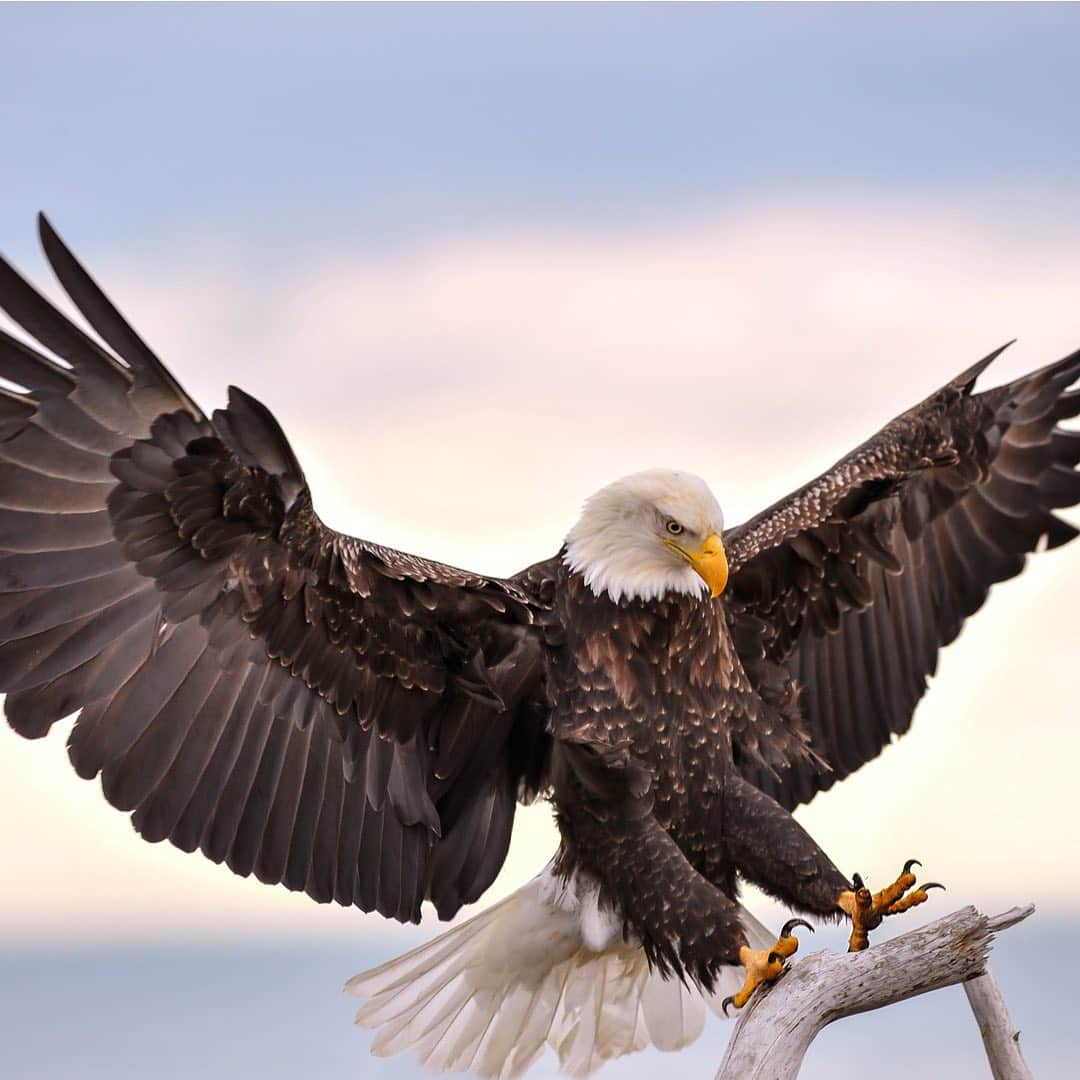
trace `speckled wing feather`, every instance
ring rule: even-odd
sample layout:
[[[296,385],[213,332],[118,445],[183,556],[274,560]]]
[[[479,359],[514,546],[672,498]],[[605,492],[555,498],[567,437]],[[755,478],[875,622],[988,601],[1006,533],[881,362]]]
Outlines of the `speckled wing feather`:
[[[545,606],[522,588],[339,534],[317,518],[300,466],[272,414],[256,400],[234,388],[227,407],[207,419],[114,308],[42,218],[42,244],[66,291],[105,345],[80,331],[0,259],[0,307],[60,363],[22,340],[0,335],[0,467],[0,684],[10,725],[27,737],[41,737],[59,718],[79,713],[68,748],[80,776],[99,776],[108,801],[129,812],[139,833],[225,862],[236,872],[404,920],[417,919],[425,896],[447,917],[490,885],[505,856],[517,798],[537,791],[545,768],[542,625]]]
[[[999,350],[896,419],[810,484],[724,535],[732,573],[727,596],[735,638],[745,666],[762,689],[775,695],[796,688],[813,748],[828,766],[800,760],[774,776],[743,755],[742,772],[788,807],[807,801],[875,756],[891,739],[906,731],[942,648],[957,636],[964,620],[982,605],[992,584],[1018,574],[1041,541],[1054,548],[1078,534],[1052,510],[1080,502],[1080,435],[1057,426],[1080,412],[1080,391],[1068,389],[1080,374],[1080,352],[988,393],[973,393],[973,383]]]

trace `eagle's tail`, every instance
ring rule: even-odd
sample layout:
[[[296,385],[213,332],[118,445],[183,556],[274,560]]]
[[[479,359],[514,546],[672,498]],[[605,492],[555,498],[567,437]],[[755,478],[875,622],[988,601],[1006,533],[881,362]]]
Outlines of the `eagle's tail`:
[[[484,1078],[519,1076],[549,1044],[557,1053],[562,1071],[572,1076],[585,1076],[610,1059],[654,1045],[661,1050],[677,1050],[694,1041],[704,1028],[706,1002],[714,1008],[742,983],[741,968],[722,969],[712,998],[651,970],[641,947],[623,940],[621,921],[597,907],[595,892],[574,882],[564,885],[548,870],[506,899],[417,949],[348,981],[347,992],[367,999],[357,1013],[356,1023],[377,1030],[371,1052],[384,1057],[410,1049],[426,1067],[439,1071],[467,1071]],[[774,937],[744,909],[743,920],[752,948],[768,948]]]

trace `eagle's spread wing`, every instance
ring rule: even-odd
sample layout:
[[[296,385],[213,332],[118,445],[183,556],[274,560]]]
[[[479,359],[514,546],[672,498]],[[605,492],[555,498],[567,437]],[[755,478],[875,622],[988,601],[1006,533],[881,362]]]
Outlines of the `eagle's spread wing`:
[[[742,753],[743,773],[789,808],[809,799],[878,754],[893,737],[906,731],[942,648],[956,637],[964,620],[982,605],[992,584],[1018,574],[1041,541],[1054,548],[1078,534],[1051,511],[1080,501],[1080,436],[1056,425],[1080,413],[1080,390],[1067,391],[1080,373],[1080,352],[1004,387],[973,394],[974,380],[999,353],[994,353],[891,423],[817,479],[724,536],[731,569],[728,597],[735,639],[751,677],[776,697],[795,686],[814,749],[829,767],[803,759],[771,776],[750,753]]]
[[[425,896],[447,917],[490,885],[506,854],[517,795],[536,792],[544,767],[542,606],[514,583],[486,578],[335,533],[316,517],[301,469],[272,414],[252,397],[233,389],[228,407],[207,419],[91,280],[42,218],[44,248],[66,291],[107,347],[80,331],[0,259],[0,306],[61,363],[0,331],[0,378],[22,390],[0,388],[0,684],[9,721],[22,735],[42,736],[57,719],[78,712],[69,754],[82,777],[101,776],[105,794],[149,841],[168,839],[247,875],[404,920],[416,919]]]

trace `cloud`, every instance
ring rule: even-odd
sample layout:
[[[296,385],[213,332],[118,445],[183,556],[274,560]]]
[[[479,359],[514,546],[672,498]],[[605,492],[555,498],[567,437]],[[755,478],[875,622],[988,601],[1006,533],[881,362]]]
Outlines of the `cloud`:
[[[241,385],[272,406],[303,460],[323,515],[340,528],[472,568],[505,574],[555,551],[585,495],[619,474],[662,463],[706,475],[734,523],[799,484],[985,352],[1015,335],[1022,341],[997,364],[999,381],[1055,358],[1080,342],[1080,229],[1036,207],[885,201],[761,204],[741,213],[618,230],[522,231],[453,237],[407,250],[369,254],[331,250],[293,266],[267,264],[206,239],[135,265],[80,252],[108,290],[206,408],[222,403],[227,382]],[[1068,677],[1076,650],[1074,599],[1080,549],[1037,560],[1023,582],[1006,587],[950,651],[910,737],[808,809],[804,819],[842,867],[884,879],[909,855],[918,855],[962,896],[989,903],[1033,896],[1065,906],[1080,886],[1080,853],[1069,823],[1070,765],[1052,749],[1071,739],[1077,692]],[[0,890],[0,924],[16,935],[59,932],[77,895],[82,924],[121,934],[166,920],[180,932],[259,932],[330,933],[347,924],[298,897],[231,879],[226,872],[165,848],[149,851],[91,787],[70,776],[59,740],[28,747],[8,732],[0,765],[0,840],[11,870]],[[529,814],[504,881],[522,878],[545,862],[555,841],[542,810]]]

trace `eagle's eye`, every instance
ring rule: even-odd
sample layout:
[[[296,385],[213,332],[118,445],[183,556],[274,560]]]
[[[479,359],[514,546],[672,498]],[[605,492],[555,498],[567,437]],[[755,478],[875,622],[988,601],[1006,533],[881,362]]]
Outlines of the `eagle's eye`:
[[[680,535],[685,531],[683,525],[674,519],[666,521],[666,528],[669,533],[676,536]]]

